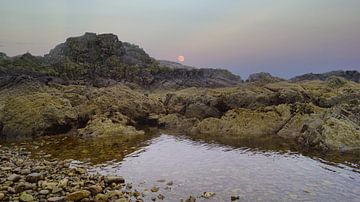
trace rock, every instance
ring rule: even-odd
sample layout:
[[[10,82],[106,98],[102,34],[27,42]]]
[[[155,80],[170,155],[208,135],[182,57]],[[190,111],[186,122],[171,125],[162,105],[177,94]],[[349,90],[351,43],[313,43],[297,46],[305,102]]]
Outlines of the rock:
[[[240,199],[240,197],[238,196],[231,196],[231,201],[235,201]]]
[[[65,200],[66,202],[65,197],[51,197],[46,200],[49,202],[65,202]]]
[[[65,199],[68,201],[78,201],[85,198],[89,197],[91,193],[89,191],[85,190],[80,190],[82,191],[78,191],[68,194]]]
[[[108,184],[117,183],[125,183],[125,181],[123,177],[119,176],[106,176],[104,181]]]
[[[108,201],[108,196],[107,196],[104,194],[97,194],[95,197],[94,201],[97,202],[104,202]]]
[[[153,192],[158,192],[159,190],[159,188],[157,187],[152,187],[151,190]]]
[[[26,176],[26,181],[32,183],[36,183],[44,178],[43,177],[40,173],[32,173]]]
[[[27,175],[31,173],[30,169],[24,169],[20,171],[20,174],[23,175]]]
[[[163,200],[165,199],[165,196],[161,194],[160,193],[157,197],[158,199]]]
[[[101,186],[97,185],[93,185],[87,188],[93,195],[95,195],[102,192],[103,190]]]
[[[69,180],[67,178],[63,178],[65,179],[60,180],[58,184],[58,187],[61,188],[66,188],[68,185]]]
[[[283,81],[285,80],[278,77],[275,77],[273,76],[269,73],[263,72],[259,72],[261,73],[255,73],[250,75],[248,79],[245,81],[250,82],[254,82],[262,84],[271,83],[276,82]]]
[[[48,190],[42,190],[38,192],[40,193],[39,194],[43,195],[47,195],[51,192]]]
[[[202,195],[202,197],[208,199],[216,195],[215,194],[214,192],[204,192]]]
[[[171,186],[173,185],[173,181],[170,181],[166,183],[166,185]]]
[[[196,198],[192,196],[189,197],[189,198],[184,201],[186,202],[196,202]]]
[[[0,201],[1,201],[5,198],[5,194],[1,192],[0,193]]]
[[[7,180],[15,182],[19,181],[21,178],[21,176],[16,174],[14,174],[10,175],[7,179]]]
[[[34,201],[34,200],[33,196],[25,192],[22,192],[19,199],[21,200],[19,201],[25,202],[29,202]]]

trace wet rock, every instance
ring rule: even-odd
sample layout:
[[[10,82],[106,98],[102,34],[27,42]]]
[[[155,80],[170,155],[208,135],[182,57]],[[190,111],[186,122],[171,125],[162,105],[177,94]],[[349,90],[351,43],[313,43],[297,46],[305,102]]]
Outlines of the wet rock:
[[[159,190],[159,188],[157,187],[152,187],[151,190],[153,192],[158,192]]]
[[[97,185],[93,185],[89,187],[88,186],[88,190],[94,195],[95,195],[102,192],[103,190],[101,186]]]
[[[94,201],[97,202],[106,202],[108,200],[108,196],[107,196],[104,194],[97,194],[95,197]]]
[[[105,181],[107,184],[118,183],[125,183],[125,179],[123,177],[119,176],[107,176],[105,177]]]
[[[91,193],[89,191],[85,190],[80,190],[82,191],[77,191],[69,194],[66,196],[66,200],[69,201],[76,201],[89,197]]]
[[[19,181],[21,178],[21,176],[16,174],[14,174],[10,175],[7,179],[7,180],[15,182]]]
[[[216,195],[215,194],[214,192],[204,192],[202,195],[202,197],[208,199]]]
[[[163,200],[165,199],[165,196],[161,194],[160,193],[157,197],[158,199]]]
[[[26,202],[30,202],[34,201],[34,197],[31,195],[25,192],[22,192],[19,199],[21,200],[19,201]]]
[[[189,198],[184,201],[186,202],[196,202],[196,198],[194,196],[190,196]]]
[[[26,176],[26,181],[32,183],[36,183],[41,180],[43,179],[43,178],[42,174],[38,173],[32,173]]]

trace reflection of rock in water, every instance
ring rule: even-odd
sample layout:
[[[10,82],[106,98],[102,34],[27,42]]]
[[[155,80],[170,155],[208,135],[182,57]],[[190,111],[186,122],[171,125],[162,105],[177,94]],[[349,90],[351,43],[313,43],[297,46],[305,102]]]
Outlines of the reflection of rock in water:
[[[138,150],[142,147],[146,145],[148,140],[154,136],[150,135],[139,135],[137,136],[113,136],[89,138],[81,138],[68,136],[58,137],[53,137],[43,138],[35,141],[31,143],[26,144],[27,148],[29,148],[35,158],[41,157],[45,154],[51,154],[52,158],[65,159],[73,159],[88,162],[95,164],[114,160],[119,161],[123,159],[127,155],[133,152]]]

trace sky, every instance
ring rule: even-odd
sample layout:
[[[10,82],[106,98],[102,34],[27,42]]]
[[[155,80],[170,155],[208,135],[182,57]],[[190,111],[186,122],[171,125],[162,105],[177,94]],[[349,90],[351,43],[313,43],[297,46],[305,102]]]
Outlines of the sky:
[[[86,32],[105,33],[115,33],[121,41],[127,41],[138,45],[154,58],[176,61],[179,55],[183,55],[185,59],[184,64],[200,67],[225,68],[245,78],[251,73],[260,72],[267,72],[286,78],[309,72],[322,72],[341,69],[360,70],[360,0],[355,0],[0,0],[0,51],[12,56],[28,52],[37,55],[45,54],[56,45],[65,41],[68,37],[81,35]]]

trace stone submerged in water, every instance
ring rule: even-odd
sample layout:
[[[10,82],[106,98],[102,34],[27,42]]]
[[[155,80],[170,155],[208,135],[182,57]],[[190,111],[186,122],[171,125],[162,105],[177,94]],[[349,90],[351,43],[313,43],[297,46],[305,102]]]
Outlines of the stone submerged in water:
[[[106,177],[105,178],[105,182],[108,184],[116,183],[117,184],[121,183],[125,183],[125,179],[123,177],[119,176],[108,176]]]

